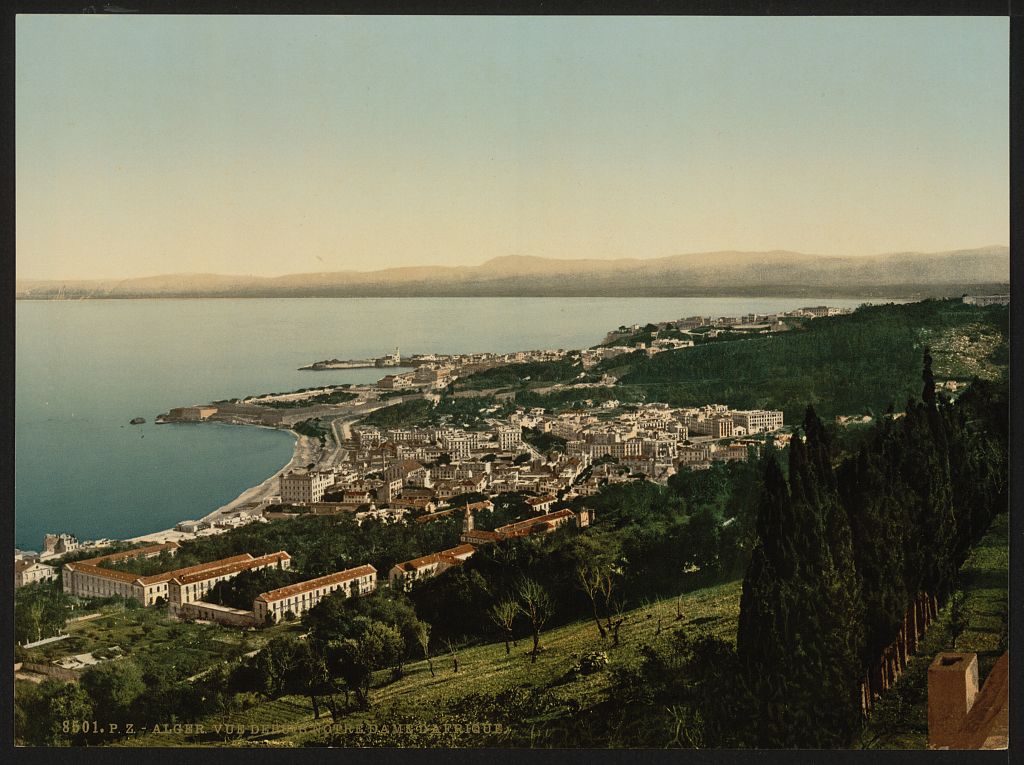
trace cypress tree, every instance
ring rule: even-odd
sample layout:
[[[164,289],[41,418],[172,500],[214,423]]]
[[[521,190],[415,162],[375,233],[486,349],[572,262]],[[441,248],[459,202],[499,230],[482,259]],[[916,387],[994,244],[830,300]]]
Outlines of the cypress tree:
[[[922,589],[942,602],[952,589],[956,571],[953,552],[956,535],[956,521],[954,512],[947,440],[933,397],[931,405],[923,403],[917,406],[913,417],[909,412],[905,420],[912,449],[913,462],[905,461],[905,481],[918,491],[917,504],[918,531],[926,541],[923,550]]]
[[[891,678],[911,648],[909,614],[924,593],[933,607],[951,592],[960,561],[997,511],[1005,509],[1007,497],[1005,402],[979,384],[972,385],[955,405],[936,394],[930,354],[926,348],[922,366],[922,402],[909,401],[902,421],[890,416],[876,424],[872,437],[834,471],[831,437],[812,408],[808,408],[803,425],[804,438],[795,432],[788,451],[789,481],[785,479],[773,451],[762,456],[756,528],[758,538],[744,579],[736,650],[747,688],[755,699],[755,736],[762,747],[823,747],[848,745],[859,721],[859,688],[864,670],[876,665],[878,678]],[[881,654],[896,640],[898,656],[889,653],[879,665]]]
[[[807,691],[818,663],[815,657],[809,655],[800,634],[808,628],[809,607],[798,564],[795,533],[799,526],[786,482],[773,452],[767,450],[761,461],[762,481],[756,525],[758,537],[744,580],[737,637],[737,650],[746,683],[756,700],[755,738],[760,746],[798,746],[800,734],[809,729],[802,717],[811,706]]]
[[[788,488],[773,454],[763,460],[764,475],[757,525],[759,539],[744,581],[738,637],[738,652],[759,705],[758,740],[762,746],[838,746],[847,743],[859,719],[860,606],[849,525],[838,496],[830,459],[830,444],[819,420],[810,409],[805,425],[809,434],[806,445],[797,433],[789,446],[789,484]]]
[[[1005,412],[993,404],[991,387],[976,380],[955,405],[947,401],[940,404],[940,411],[948,439],[948,454],[956,528],[956,537],[953,550],[953,563],[958,566],[965,558],[970,548],[989,526],[994,515],[1006,508],[1006,476],[1008,460],[1005,425]]]
[[[926,346],[923,353],[922,379],[923,383],[922,394],[922,402],[928,407],[932,409],[936,408],[936,400],[935,381],[932,369],[932,358],[930,354],[930,348]]]
[[[860,721],[859,688],[863,634],[863,607],[854,558],[851,527],[846,509],[840,501],[835,473],[832,467],[832,444],[827,432],[811,406],[807,408],[804,425],[806,435],[804,469],[805,477],[791,474],[791,482],[802,480],[809,512],[822,527],[825,544],[822,556],[820,577],[817,581],[824,610],[821,616],[821,653],[825,657],[821,681],[821,701],[826,726],[835,745],[847,742]]]
[[[905,510],[900,498],[902,490],[889,453],[891,437],[887,424],[877,430],[872,443],[863,445],[857,455],[845,461],[839,472],[840,495],[850,520],[854,561],[862,599],[864,633],[860,653],[860,667],[868,673],[873,690],[879,691],[880,658],[884,649],[891,644],[901,628],[916,589],[908,592],[904,576],[907,521]]]

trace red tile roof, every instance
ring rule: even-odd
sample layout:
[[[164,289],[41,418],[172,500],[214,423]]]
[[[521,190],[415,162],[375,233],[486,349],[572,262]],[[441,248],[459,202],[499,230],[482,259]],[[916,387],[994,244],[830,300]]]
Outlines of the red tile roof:
[[[180,544],[173,541],[151,545],[75,561],[67,565],[78,565],[83,564],[89,566],[96,566],[101,562],[107,562],[116,563],[148,555],[156,555],[165,550],[179,549]]]
[[[424,466],[420,461],[413,459],[406,459],[401,462],[391,466],[392,468],[396,467],[407,473],[423,468]]]
[[[573,516],[572,510],[566,508],[556,512],[539,516],[503,526],[495,529],[495,533],[504,536],[514,536],[527,533],[535,527],[539,527],[543,525],[555,525],[550,522]]]
[[[259,595],[256,600],[269,603],[281,600],[299,594],[330,585],[354,579],[370,574],[376,574],[376,569],[372,566],[368,564],[354,568],[331,574],[273,590]]]
[[[83,564],[79,562],[71,564],[64,564],[71,570],[80,573],[96,576],[107,579],[130,583],[134,583],[139,578],[137,574],[111,569],[89,564]]]
[[[253,558],[251,555],[246,559],[228,563],[224,561],[216,561],[212,564],[207,564],[210,568],[205,568],[175,577],[171,580],[181,584],[188,584],[247,570],[262,566],[273,565],[284,560],[290,560],[291,556],[285,550]]]
[[[252,560],[253,556],[248,553],[237,555],[207,563],[200,564],[171,571],[138,578],[139,584],[146,585],[165,582],[175,578],[189,575],[198,572],[208,571],[238,562]]]
[[[543,495],[545,496],[530,498],[526,500],[527,504],[534,506],[542,504],[549,503],[556,501],[556,497],[549,495]]]
[[[495,532],[481,529],[474,529],[463,533],[462,538],[467,541],[474,542],[487,543],[497,541],[503,536]]]
[[[397,564],[396,565],[400,570],[408,571],[425,567],[443,561],[460,562],[474,553],[476,549],[470,544],[463,544],[458,546]]]

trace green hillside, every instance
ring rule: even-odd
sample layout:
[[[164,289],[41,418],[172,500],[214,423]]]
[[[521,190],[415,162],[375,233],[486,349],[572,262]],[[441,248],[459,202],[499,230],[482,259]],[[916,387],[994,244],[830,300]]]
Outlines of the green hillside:
[[[350,709],[331,730],[331,716],[324,711],[316,721],[308,697],[288,696],[266,701],[252,694],[240,694],[221,712],[200,721],[205,733],[186,733],[184,729],[150,732],[119,741],[121,746],[295,746],[312,745],[414,747],[534,746],[583,745],[588,735],[594,747],[627,744],[606,721],[595,723],[593,717],[606,707],[619,673],[635,668],[651,650],[670,654],[680,633],[693,640],[711,636],[734,643],[742,582],[738,580],[669,598],[627,612],[618,648],[598,637],[593,621],[579,621],[543,633],[543,651],[535,664],[529,661],[529,640],[523,638],[508,656],[501,641],[457,650],[458,672],[454,671],[454,658],[442,648],[433,653],[434,678],[424,660],[407,665],[404,677],[391,683],[386,672],[377,672],[368,710]],[[1008,546],[1008,516],[999,516],[961,569],[961,591],[939,614],[920,650],[890,693],[876,704],[875,714],[853,747],[925,749],[927,736],[926,668],[938,650],[978,651],[982,680],[1006,646]],[[609,659],[606,669],[588,675],[571,671],[585,653],[603,651]],[[651,709],[651,726],[671,727],[670,709]]]
[[[974,549],[960,570],[961,584],[928,632],[919,651],[888,694],[877,703],[872,718],[855,746],[859,748],[923,749],[927,747],[927,669],[937,653],[946,651],[978,653],[980,684],[984,681],[992,667],[1008,646],[1009,564],[1009,516],[1004,514],[997,517],[986,535]]]
[[[18,660],[48,662],[91,652],[101,663],[83,670],[76,685],[19,674],[15,711],[19,743],[53,745],[214,746],[604,747],[859,746],[921,747],[928,657],[944,647],[978,651],[984,673],[1007,643],[1007,450],[1007,307],[969,307],[956,300],[926,303],[865,307],[851,315],[810,321],[801,329],[659,354],[615,359],[627,384],[602,389],[671,403],[783,408],[790,426],[803,421],[802,433],[781,454],[767,447],[759,460],[718,463],[704,471],[681,470],[663,485],[640,479],[602,485],[597,494],[571,500],[573,508],[594,510],[590,525],[484,545],[455,570],[418,582],[408,593],[383,587],[362,598],[328,597],[295,620],[251,632],[200,623],[167,621],[161,612],[116,600],[73,603],[56,582],[19,588],[14,605],[25,640],[56,633],[77,608],[100,615],[65,625],[70,638],[17,652]],[[427,524],[305,516],[184,542],[176,556],[144,563],[160,569],[239,554],[290,551],[294,572],[306,578],[368,562],[384,577],[395,563],[456,545],[462,525],[457,515]],[[894,689],[885,691],[865,732],[853,692],[896,639],[900,621],[918,597],[932,598],[943,607],[920,652]],[[436,408],[421,400],[381,410],[390,417],[473,424],[483,416],[477,399],[448,396]],[[824,415],[884,409],[892,401],[901,417],[882,417],[856,430],[823,423],[808,402]],[[499,493],[486,529],[530,514],[524,493]],[[138,720],[136,732],[67,730],[62,720]],[[981,378],[950,402],[941,395],[943,381]],[[239,579],[235,582],[243,605],[264,585]],[[865,612],[842,606],[843,593],[859,593]],[[819,619],[820,603],[828,603],[844,620]],[[507,414],[513,404],[484,397],[492,409]],[[547,397],[534,391],[518,391],[541,406]],[[598,388],[557,392],[578,398]],[[788,737],[825,731],[820,740]]]
[[[379,672],[368,710],[351,711],[342,718],[351,730],[362,724],[364,730],[331,734],[309,730],[314,724],[312,708],[307,697],[289,696],[244,708],[239,704],[228,713],[202,721],[208,732],[202,735],[173,732],[149,733],[120,742],[134,746],[254,745],[264,741],[280,746],[329,743],[348,746],[527,746],[546,743],[551,735],[573,719],[579,709],[595,706],[606,697],[616,669],[637,663],[645,646],[671,640],[674,631],[681,629],[695,637],[708,635],[732,641],[739,613],[740,580],[657,601],[627,612],[618,648],[600,638],[592,621],[581,621],[545,632],[542,637],[543,650],[536,663],[529,662],[529,639],[521,639],[507,657],[503,642],[491,643],[457,651],[458,673],[454,671],[453,657],[443,649],[434,649],[433,663],[436,677],[431,677],[426,660],[407,665],[404,678],[388,684],[386,672]],[[607,669],[587,676],[570,671],[585,653],[605,650],[609,661]],[[457,722],[503,724],[502,732],[445,731],[443,725]],[[396,724],[437,724],[441,730],[394,734],[390,729]],[[214,731],[212,726],[222,722],[245,725],[245,735]],[[280,726],[294,730],[249,732],[255,726]],[[370,730],[370,726],[389,727],[388,732]],[[323,722],[330,722],[330,716],[322,713]],[[684,617],[677,621],[677,606]]]
[[[647,359],[632,356],[624,369],[620,358],[606,363],[617,366],[620,386],[644,392],[646,399],[681,406],[719,402],[738,408],[782,408],[789,423],[797,420],[810,402],[822,416],[859,413],[869,408],[881,412],[891,403],[901,410],[908,397],[920,395],[920,359],[923,346],[932,345],[936,377],[969,380],[975,375],[998,380],[1006,374],[1008,325],[1007,306],[976,307],[954,300],[930,300],[917,303],[860,307],[854,314],[813,320],[791,331],[664,352]]]
[[[582,373],[582,367],[571,357],[557,361],[516,363],[502,365],[478,372],[456,381],[455,390],[480,390],[523,386],[528,382],[539,382],[550,383],[565,382],[575,379]]]

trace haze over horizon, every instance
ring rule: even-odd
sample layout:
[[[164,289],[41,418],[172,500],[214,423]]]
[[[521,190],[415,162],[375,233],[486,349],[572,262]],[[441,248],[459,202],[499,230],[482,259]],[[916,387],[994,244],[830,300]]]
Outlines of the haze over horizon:
[[[1005,18],[674,18],[21,16],[16,21],[16,108],[17,280],[124,279],[171,274],[279,275],[418,266],[474,266],[509,254],[559,259],[653,259],[693,252],[778,250],[841,256],[1005,246],[1009,239],[1008,24]]]
[[[597,266],[610,265],[626,261],[636,261],[639,266],[682,259],[698,258],[703,255],[738,256],[765,256],[766,260],[776,255],[794,255],[825,260],[855,258],[861,258],[865,261],[897,255],[938,256],[954,253],[976,253],[1008,250],[1008,245],[986,245],[986,246],[939,253],[906,252],[902,253],[862,253],[854,255],[834,255],[826,253],[800,253],[795,251],[778,249],[762,251],[720,251],[701,253],[683,253],[656,258],[611,258],[544,258],[537,256],[515,254],[495,257],[475,263],[456,264],[446,266],[434,263],[422,263],[397,266],[350,268],[335,270],[314,269],[307,271],[288,271],[272,274],[255,274],[199,272],[172,272],[132,275],[110,278],[78,277],[49,279],[18,278],[17,283],[46,282],[115,282],[120,281],[153,280],[163,278],[235,277],[239,278],[274,279],[307,275],[313,276],[335,274],[371,275],[415,270],[426,274],[436,269],[455,268],[470,270],[479,270],[487,266],[500,264],[506,270],[517,271],[516,266],[524,264],[534,265],[542,268],[576,262]],[[693,260],[695,264],[705,265],[700,260]]]

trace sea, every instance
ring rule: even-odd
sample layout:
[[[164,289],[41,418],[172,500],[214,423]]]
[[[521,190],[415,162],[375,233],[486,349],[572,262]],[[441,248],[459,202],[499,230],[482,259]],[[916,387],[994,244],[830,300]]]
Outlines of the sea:
[[[173,407],[329,384],[375,382],[383,373],[376,369],[302,371],[298,368],[317,360],[378,357],[399,348],[402,355],[587,347],[599,343],[608,331],[623,325],[671,320],[694,315],[726,316],[787,310],[810,305],[849,307],[885,299],[745,298],[360,298],[17,301],[16,308],[15,393],[15,546],[24,550],[41,550],[44,533],[72,533],[80,539],[127,538],[169,528],[181,520],[203,517],[280,469],[291,457],[295,440],[287,431],[212,423],[154,425],[155,417]],[[134,417],[146,418],[145,425],[129,425]]]

